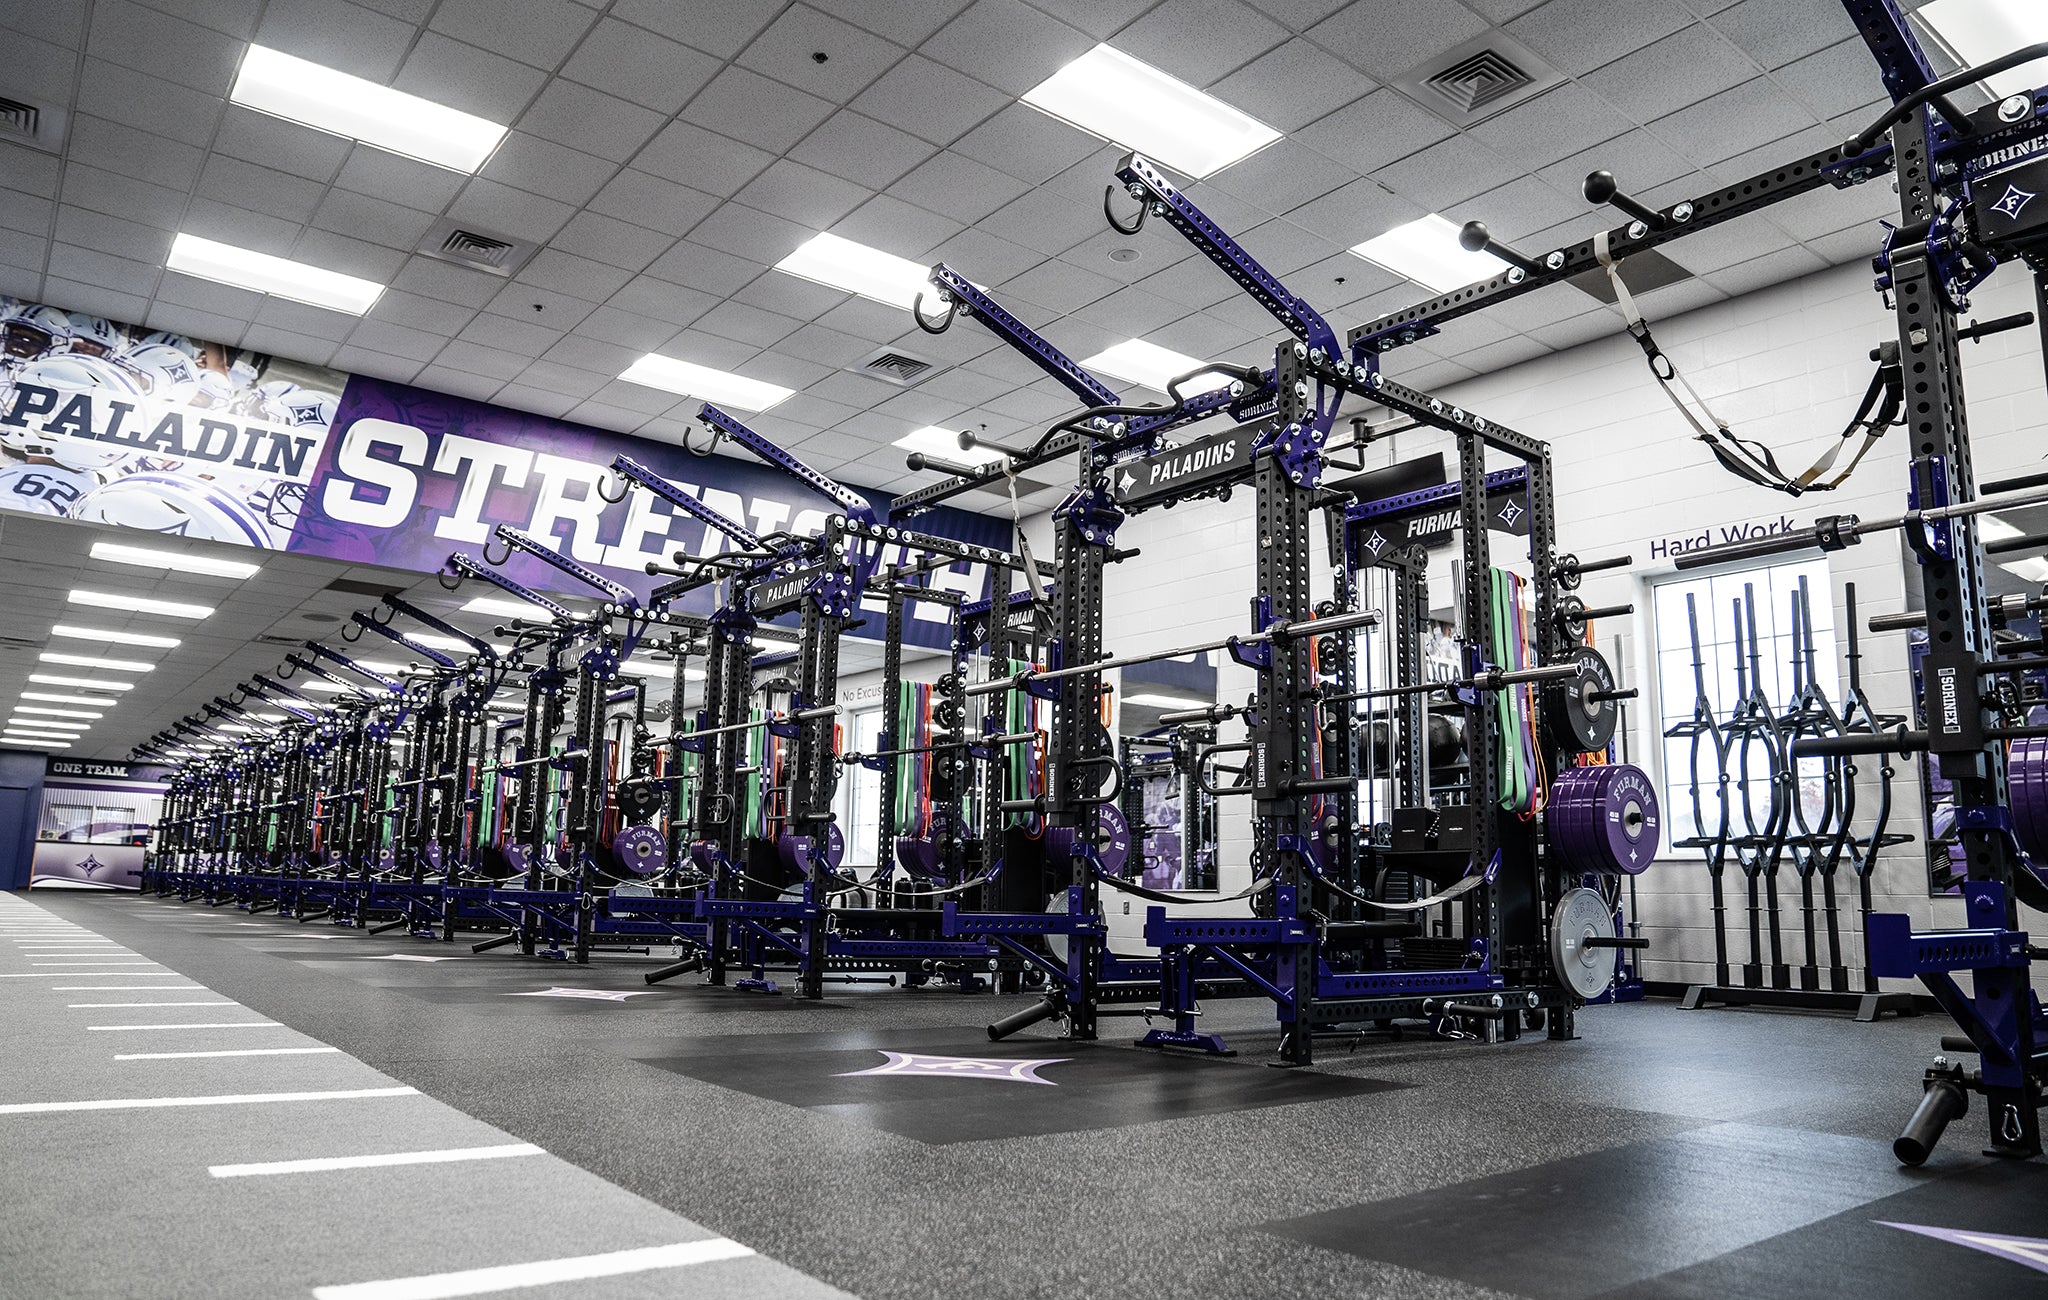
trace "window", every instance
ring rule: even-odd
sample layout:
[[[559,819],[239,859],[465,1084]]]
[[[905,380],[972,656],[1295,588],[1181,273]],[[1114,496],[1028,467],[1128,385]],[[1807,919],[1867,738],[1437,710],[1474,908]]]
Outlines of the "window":
[[[879,810],[881,774],[862,766],[842,767],[835,809],[846,840],[845,866],[878,866]],[[879,747],[882,711],[877,707],[852,713],[850,720],[850,729],[845,749],[869,754]]]
[[[1784,714],[1794,695],[1795,602],[1804,588],[1813,636],[1810,654],[1814,682],[1838,711],[1841,705],[1832,590],[1826,560],[1813,558],[1698,577],[1683,575],[1653,587],[1653,623],[1658,679],[1659,733],[1663,738],[1663,814],[1667,853],[1675,841],[1718,830],[1719,808],[1712,795],[1718,775],[1711,739],[1701,736],[1696,746],[1703,823],[1695,820],[1692,788],[1695,740],[1670,733],[1692,721],[1702,685],[1715,720],[1725,725],[1741,694],[1760,686],[1775,716]],[[1761,825],[1768,809],[1770,766],[1762,745],[1753,745],[1746,764],[1757,825]],[[1821,761],[1801,764],[1802,798],[1817,812]],[[1752,682],[1748,645],[1751,614],[1754,618],[1757,680]],[[1732,783],[1730,816],[1741,827],[1742,814]],[[1695,675],[1693,627],[1696,619],[1700,670]],[[1730,754],[1730,777],[1741,758]],[[1743,610],[1740,629],[1737,625],[1737,606]]]

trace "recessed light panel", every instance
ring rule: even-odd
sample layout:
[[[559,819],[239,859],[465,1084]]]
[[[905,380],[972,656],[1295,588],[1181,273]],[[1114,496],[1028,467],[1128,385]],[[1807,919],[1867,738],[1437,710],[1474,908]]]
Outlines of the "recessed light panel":
[[[1350,248],[1350,252],[1393,273],[1416,282],[1436,292],[1445,292],[1493,277],[1509,264],[1487,252],[1468,252],[1458,242],[1460,228],[1434,212]]]
[[[363,315],[377,302],[385,287],[374,282],[320,267],[179,232],[175,237],[166,265],[170,271],[353,315]]]
[[[719,406],[754,412],[765,410],[793,395],[793,389],[752,379],[678,359],[650,352],[618,376],[624,381],[705,400]]]
[[[506,126],[263,46],[249,46],[229,97],[234,103],[452,170],[473,173],[486,161],[508,131]]]
[[[1093,134],[1143,154],[1196,180],[1222,169],[1280,138],[1280,133],[1230,105],[1104,43],[1071,62],[1022,96],[1022,102]]]

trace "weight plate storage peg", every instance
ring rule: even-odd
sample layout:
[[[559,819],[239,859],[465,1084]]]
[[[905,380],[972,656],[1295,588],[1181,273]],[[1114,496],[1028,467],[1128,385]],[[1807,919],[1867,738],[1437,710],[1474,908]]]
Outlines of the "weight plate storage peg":
[[[1614,735],[1619,710],[1616,700],[1604,697],[1615,691],[1615,680],[1609,664],[1595,648],[1580,645],[1569,651],[1561,662],[1573,665],[1578,671],[1549,688],[1549,707],[1546,711],[1551,723],[1553,745],[1571,754],[1604,750]]]
[[[1551,952],[1554,968],[1561,982],[1583,999],[1595,998],[1607,990],[1615,976],[1618,959],[1616,948],[1588,945],[1587,939],[1610,938],[1614,935],[1614,916],[1599,892],[1581,887],[1566,891],[1554,909],[1551,930]]]

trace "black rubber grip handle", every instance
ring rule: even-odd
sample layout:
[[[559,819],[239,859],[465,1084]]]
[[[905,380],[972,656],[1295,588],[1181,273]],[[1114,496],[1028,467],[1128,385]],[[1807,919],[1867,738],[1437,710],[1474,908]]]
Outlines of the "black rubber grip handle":
[[[1927,747],[1927,732],[1901,728],[1894,731],[1836,736],[1800,737],[1793,741],[1791,751],[1794,758],[1870,755],[1923,750]]]
[[[1619,937],[1595,936],[1583,939],[1583,946],[1589,948],[1633,949],[1648,949],[1651,945],[1651,940],[1641,937]]]

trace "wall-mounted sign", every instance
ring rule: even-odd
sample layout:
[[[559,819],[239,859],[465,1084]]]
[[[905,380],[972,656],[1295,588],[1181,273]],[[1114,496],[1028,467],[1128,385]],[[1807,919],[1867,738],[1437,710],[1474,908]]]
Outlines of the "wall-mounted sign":
[[[0,507],[428,573],[443,567],[451,550],[480,551],[497,524],[511,524],[645,596],[662,580],[646,574],[647,563],[725,550],[725,537],[640,489],[612,502],[599,492],[613,458],[623,452],[755,533],[821,531],[831,505],[784,475],[749,459],[692,455],[683,448],[93,317],[0,297]],[[1000,520],[940,505],[919,517],[918,529],[970,543],[1007,549],[1010,527]],[[540,561],[519,554],[503,567],[511,577],[544,591],[588,596]],[[933,575],[934,583],[978,600],[988,593],[983,567],[962,562]],[[934,647],[946,644],[947,610],[931,605],[907,619],[909,640]],[[689,596],[680,607],[708,612],[716,595],[708,589]],[[855,635],[881,636],[881,619],[870,619]],[[890,496],[861,490],[880,511]]]

